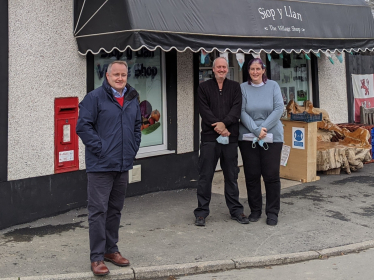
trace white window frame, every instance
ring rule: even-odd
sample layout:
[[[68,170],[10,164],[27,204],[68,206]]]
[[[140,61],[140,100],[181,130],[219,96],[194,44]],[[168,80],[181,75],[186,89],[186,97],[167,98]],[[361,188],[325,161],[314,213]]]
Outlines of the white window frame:
[[[163,109],[162,107],[163,133],[163,144],[149,146],[145,147],[141,147],[138,152],[136,158],[143,158],[148,157],[165,154],[175,153],[175,151],[167,150],[168,142],[168,133],[167,126],[168,122],[167,107],[166,84],[165,58],[165,53],[161,50],[161,57],[162,79],[161,87],[162,99],[162,103]]]

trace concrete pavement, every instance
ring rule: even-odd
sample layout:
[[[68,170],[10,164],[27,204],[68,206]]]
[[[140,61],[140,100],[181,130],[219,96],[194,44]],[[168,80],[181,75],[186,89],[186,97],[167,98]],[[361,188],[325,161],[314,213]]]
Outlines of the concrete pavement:
[[[231,220],[222,193],[223,180],[221,172],[217,172],[214,182],[214,192],[211,203],[211,215],[206,219],[207,227],[195,227],[194,222],[193,210],[197,205],[196,190],[192,189],[154,193],[126,199],[121,224],[119,246],[123,255],[131,261],[131,267],[121,268],[108,263],[111,274],[104,279],[155,279],[165,277],[239,268],[257,267],[301,261],[363,250],[374,246],[374,225],[372,221],[374,214],[374,164],[368,164],[362,169],[350,175],[321,175],[321,181],[301,184],[297,182],[282,180],[282,184],[289,187],[282,189],[281,208],[278,225],[274,227],[267,226],[265,214],[258,222],[247,225],[243,225]],[[23,280],[46,279],[98,279],[90,272],[88,236],[87,209],[80,209],[56,216],[17,226],[0,231],[0,279],[19,279]],[[245,214],[249,214],[244,187],[244,175],[242,170],[239,177],[239,184],[241,188],[241,201],[245,206]]]

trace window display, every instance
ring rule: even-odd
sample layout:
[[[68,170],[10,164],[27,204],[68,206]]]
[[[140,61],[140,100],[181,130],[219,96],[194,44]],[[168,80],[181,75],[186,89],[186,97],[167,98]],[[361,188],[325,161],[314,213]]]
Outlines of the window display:
[[[282,93],[283,99],[285,106],[290,100],[294,100],[297,104],[302,105],[304,101],[311,99],[309,87],[309,73],[308,62],[303,54],[299,54],[293,53],[289,54],[283,53],[282,55],[276,54],[271,55],[272,58],[270,62],[271,70],[271,79],[275,81],[279,84]]]
[[[206,53],[200,61],[199,68],[199,83],[206,81],[214,77],[214,74],[212,70],[213,63],[214,59],[220,56],[220,53],[217,51],[215,51],[211,53]],[[227,77],[229,79],[237,81],[240,83],[242,82],[242,76],[240,67],[234,54],[230,53],[227,56],[229,64],[229,67]]]
[[[129,49],[122,53],[115,51],[109,54],[103,53],[94,56],[95,73],[94,84],[97,89],[102,83],[109,63],[115,60],[123,60],[127,62],[128,66],[128,75],[127,82],[138,91],[140,98],[140,108],[143,120],[141,128],[142,132],[142,137],[140,147],[160,146],[165,146],[166,142],[164,138],[166,127],[164,120],[166,119],[163,112],[166,112],[162,84],[162,60],[161,51],[159,50],[153,52],[143,49],[135,52]]]

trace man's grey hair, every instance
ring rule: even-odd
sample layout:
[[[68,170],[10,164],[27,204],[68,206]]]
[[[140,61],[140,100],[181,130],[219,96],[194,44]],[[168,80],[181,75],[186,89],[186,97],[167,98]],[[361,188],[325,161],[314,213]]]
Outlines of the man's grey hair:
[[[128,65],[126,61],[117,60],[112,62],[108,65],[107,72],[109,74],[110,74],[112,66],[114,65],[112,64],[120,64],[125,65],[125,66],[128,71]]]
[[[226,58],[222,57],[218,57],[216,58],[215,58],[213,62],[213,67],[212,65],[213,69],[215,67],[215,63],[217,59],[224,59],[226,61],[227,65],[227,68],[229,66],[227,62]]]

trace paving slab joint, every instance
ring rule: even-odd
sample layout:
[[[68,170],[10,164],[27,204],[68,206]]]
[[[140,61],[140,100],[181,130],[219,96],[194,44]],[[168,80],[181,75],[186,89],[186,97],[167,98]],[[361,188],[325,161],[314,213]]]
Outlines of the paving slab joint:
[[[284,254],[265,256],[251,257],[235,259],[234,258],[235,268],[240,269],[244,268],[263,267],[274,265],[279,265],[292,263],[310,260],[319,258],[319,253],[312,251],[308,251],[306,252],[300,252],[296,253]]]
[[[318,251],[319,250],[315,251],[320,255],[319,258],[321,258],[333,256],[337,256],[350,253],[354,253],[362,251],[367,249],[374,248],[374,240],[368,240],[370,241],[365,241],[363,242],[346,245],[332,248],[325,249]]]
[[[178,276],[196,274],[208,272],[221,271],[230,270],[235,269],[235,263],[231,260],[219,260],[217,261],[212,261],[192,263],[179,264],[169,265],[156,266],[146,267],[134,267],[135,279],[153,279],[172,276]]]

